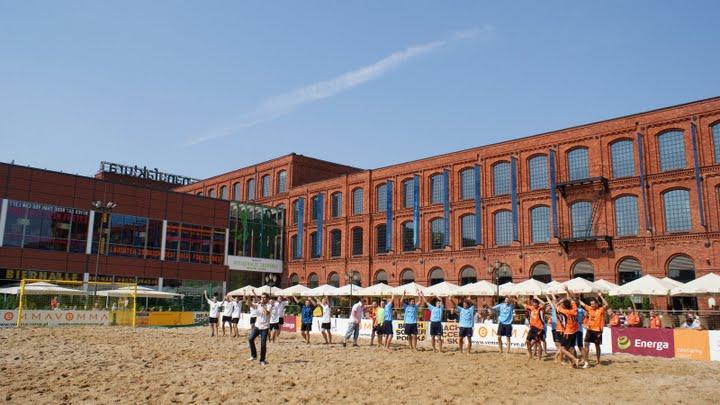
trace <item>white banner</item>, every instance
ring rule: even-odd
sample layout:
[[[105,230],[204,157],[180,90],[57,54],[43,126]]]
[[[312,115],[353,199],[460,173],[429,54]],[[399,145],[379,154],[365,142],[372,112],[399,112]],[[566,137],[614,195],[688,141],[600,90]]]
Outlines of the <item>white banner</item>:
[[[720,361],[720,331],[716,330],[708,331],[709,335],[709,341],[710,359],[713,361]]]
[[[282,261],[280,260],[269,259],[249,257],[228,255],[227,260],[227,264],[230,270],[235,270],[259,272],[282,273]]]
[[[24,326],[56,326],[79,325],[110,325],[110,311],[103,311],[93,310],[89,311],[77,310],[24,310],[22,313],[22,320],[21,324]],[[17,310],[2,310],[2,318],[0,318],[0,326],[5,327],[12,327],[16,326],[17,318]]]

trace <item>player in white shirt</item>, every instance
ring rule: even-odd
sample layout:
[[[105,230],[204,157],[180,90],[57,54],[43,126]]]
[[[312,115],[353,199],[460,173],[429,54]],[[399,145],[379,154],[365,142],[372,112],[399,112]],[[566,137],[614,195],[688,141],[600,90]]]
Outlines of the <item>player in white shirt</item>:
[[[286,306],[288,305],[288,299],[279,296],[277,300],[272,300],[271,302],[273,310],[271,315],[270,326],[270,342],[275,342],[280,333],[280,331]]]
[[[233,331],[232,322],[232,313],[234,310],[235,304],[231,297],[228,294],[222,302],[223,311],[221,320],[223,336],[227,335],[226,334],[225,329],[226,322],[230,328],[231,336]]]
[[[346,346],[349,339],[352,337],[353,341],[353,346],[356,347],[358,346],[357,342],[359,337],[359,331],[360,323],[363,317],[364,310],[366,307],[362,299],[360,299],[357,303],[353,305],[350,314],[349,319],[348,328],[344,337],[343,346]]]
[[[239,319],[242,307],[242,301],[236,297],[233,299],[234,305],[233,311],[231,317],[231,337],[238,337],[239,335],[238,327]]]
[[[257,311],[256,307],[250,306],[249,312],[250,318],[250,324],[251,330],[254,325],[256,321],[257,317]],[[254,299],[253,298],[253,302],[257,303],[258,302]]]
[[[209,299],[205,290],[204,292],[204,296],[209,306],[209,324],[211,328],[211,337],[215,336],[219,336],[218,329],[218,317],[221,303],[217,301],[217,298],[215,294],[213,295],[212,299]]]
[[[323,297],[321,301],[320,305],[322,309],[321,328],[321,333],[325,341],[325,344],[332,344],[331,323],[331,308],[330,303],[328,298]],[[319,303],[312,302],[316,305]]]
[[[263,294],[261,297],[259,302],[252,302],[246,296],[246,302],[251,308],[255,308],[257,312],[257,318],[255,323],[248,338],[251,356],[248,360],[253,361],[257,359],[257,351],[255,343],[256,339],[259,335],[261,340],[260,357],[260,365],[267,365],[266,360],[267,342],[270,323],[270,318],[273,310],[272,306],[269,302],[267,294]]]

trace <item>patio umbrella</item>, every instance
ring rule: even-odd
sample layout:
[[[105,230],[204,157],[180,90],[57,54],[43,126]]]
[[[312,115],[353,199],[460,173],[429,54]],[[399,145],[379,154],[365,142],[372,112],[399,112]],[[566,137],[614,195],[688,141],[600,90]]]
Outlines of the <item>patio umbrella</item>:
[[[603,279],[599,279],[601,280],[597,280],[593,283],[604,293],[608,293],[613,290],[619,287],[618,285]]]
[[[426,287],[423,286],[414,282],[412,282],[394,288],[392,292],[396,295],[403,295],[403,292],[407,296],[416,296],[419,291],[424,291]]]
[[[447,282],[442,282],[426,288],[422,290],[423,294],[429,296],[434,295],[440,297],[445,297],[457,295],[457,292],[460,287],[455,284]]]
[[[303,293],[302,296],[318,297],[325,296],[334,296],[339,288],[326,284],[324,284]]]
[[[671,291],[671,296],[685,296],[708,295],[720,294],[720,275],[714,273],[710,273],[703,276],[678,287],[673,288]]]
[[[113,297],[132,297],[134,294],[136,297],[149,298],[159,298],[170,299],[183,296],[182,294],[172,293],[160,291],[145,287],[138,286],[136,287],[129,287],[123,287],[113,290],[100,291],[96,293],[98,296]]]
[[[256,295],[267,294],[273,296],[277,296],[281,290],[280,288],[272,286],[264,285],[264,286],[257,288],[253,289]]]
[[[668,283],[651,275],[647,275],[623,285],[610,292],[610,296],[630,296],[634,295],[645,296],[665,296],[669,295],[670,291],[673,287]]]
[[[337,290],[334,295],[337,296],[356,296],[363,295],[363,288],[353,284],[348,284],[336,289]]]
[[[307,287],[300,284],[295,285],[279,291],[277,295],[286,296],[300,296],[309,291],[310,289]]]
[[[540,295],[544,294],[547,290],[547,286],[548,285],[532,278],[521,282],[513,286],[511,290],[514,295],[529,296]]]
[[[515,284],[511,282],[507,282],[499,286],[499,295],[503,296],[506,295],[513,295],[515,294],[514,290]]]
[[[495,296],[497,293],[497,286],[494,284],[484,280],[482,280],[477,282],[464,285],[459,287],[457,291],[457,295],[462,296]]]
[[[393,295],[393,288],[384,283],[379,283],[363,289],[362,294],[364,296],[389,296]]]
[[[229,295],[234,296],[239,296],[252,295],[254,290],[257,288],[248,284],[247,286],[228,292]]]
[[[592,282],[580,277],[576,277],[563,283],[564,286],[567,287],[567,290],[573,293],[582,294],[588,294],[601,292],[603,291]]]
[[[565,288],[563,284],[557,281],[553,280],[546,284],[546,293],[551,294],[558,294],[563,293],[565,292]]]
[[[62,295],[87,295],[85,291],[62,287],[55,284],[44,282],[36,282],[34,283],[29,283],[25,285],[23,293],[26,295],[49,295],[53,294]],[[18,295],[20,292],[20,286],[16,286],[14,287],[9,287],[0,289],[0,294]]]

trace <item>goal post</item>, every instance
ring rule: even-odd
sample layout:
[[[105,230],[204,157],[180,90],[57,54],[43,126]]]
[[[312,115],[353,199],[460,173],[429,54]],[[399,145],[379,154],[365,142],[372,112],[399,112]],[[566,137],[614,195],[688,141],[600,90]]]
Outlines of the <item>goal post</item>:
[[[17,288],[8,292],[17,294],[17,311],[7,311],[4,315],[4,322],[15,316],[15,326],[102,326],[136,326],[138,287],[136,283],[123,283],[84,281],[74,281],[39,279],[23,279]]]

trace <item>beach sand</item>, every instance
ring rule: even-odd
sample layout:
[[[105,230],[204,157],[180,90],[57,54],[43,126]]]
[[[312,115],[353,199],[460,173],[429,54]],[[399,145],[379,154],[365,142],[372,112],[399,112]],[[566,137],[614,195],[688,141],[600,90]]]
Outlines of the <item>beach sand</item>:
[[[368,341],[361,341],[361,347],[324,346],[317,335],[310,346],[300,341],[299,334],[283,333],[280,341],[269,346],[268,366],[245,360],[250,356],[244,331],[241,338],[210,338],[207,327],[168,329],[105,327],[76,328],[30,328],[0,330],[0,399],[12,403],[78,403],[82,402],[117,403],[184,403],[199,402],[334,403],[387,404],[464,403],[601,403],[620,402],[643,403],[718,403],[720,396],[720,363],[657,359],[621,355],[605,356],[602,364],[583,371],[556,364],[550,360],[528,362],[522,352],[501,355],[482,346],[477,353],[459,354],[452,346],[446,353],[412,352],[402,342],[389,352],[368,346]]]

